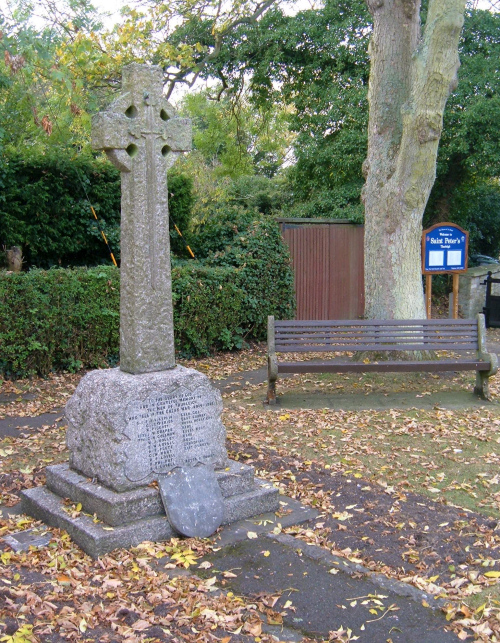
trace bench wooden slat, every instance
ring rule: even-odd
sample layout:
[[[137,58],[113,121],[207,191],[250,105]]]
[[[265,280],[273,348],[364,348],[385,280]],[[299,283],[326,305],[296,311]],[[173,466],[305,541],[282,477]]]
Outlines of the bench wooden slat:
[[[305,345],[300,343],[288,344],[281,344],[276,341],[276,352],[318,352],[327,351],[331,352],[360,351],[411,351],[448,350],[455,348],[455,350],[473,350],[477,349],[477,343],[463,344],[459,347],[446,345],[446,349],[442,343],[396,343],[388,345],[386,344],[366,343],[337,344],[333,342],[326,342],[322,343]]]
[[[390,361],[384,362],[362,363],[332,362],[328,363],[298,362],[289,363],[283,362],[278,364],[278,373],[295,373],[354,372],[430,372],[472,370],[487,371],[490,369],[490,363],[482,361],[465,361],[443,360],[433,360],[435,361],[409,362],[400,362]]]
[[[353,327],[358,326],[414,326],[423,325],[439,327],[443,325],[456,326],[476,326],[475,320],[465,319],[454,320],[424,319],[415,320],[275,320],[275,328],[285,327],[318,326],[349,326]]]
[[[497,355],[486,351],[484,315],[478,315],[477,320],[297,320],[276,320],[269,316],[268,327],[268,400],[270,404],[276,402],[275,385],[278,373],[365,372],[430,372],[472,370],[477,371],[475,392],[483,398],[488,398],[488,378],[499,370]],[[327,353],[346,353],[399,351],[403,352],[444,351],[455,352],[476,351],[476,358],[439,359],[420,361],[415,359],[365,362],[331,360],[327,362],[278,362],[277,353]]]
[[[471,344],[476,347],[477,345],[477,337],[422,337],[422,335],[404,335],[400,337],[393,337],[390,335],[383,335],[379,337],[356,335],[349,337],[343,337],[323,335],[305,335],[302,337],[276,337],[276,343],[285,346],[292,344],[358,344],[362,346],[365,344],[390,344],[394,345],[401,344],[433,344],[440,343],[444,346],[449,345]]]
[[[277,331],[275,335],[277,339],[311,337],[343,337],[347,338],[355,336],[364,337],[383,337],[387,336],[394,337],[408,337],[417,336],[432,337],[456,337],[477,338],[477,328],[475,331],[471,330],[466,332],[458,332],[451,330],[433,330],[412,329],[393,331],[391,332],[386,329],[380,330],[369,330],[361,332],[355,329],[326,329],[316,330],[308,328],[300,332],[291,332]]]

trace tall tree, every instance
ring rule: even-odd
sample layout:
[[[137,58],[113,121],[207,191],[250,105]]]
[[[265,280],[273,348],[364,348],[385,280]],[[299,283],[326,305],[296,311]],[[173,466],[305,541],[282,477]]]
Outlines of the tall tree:
[[[365,210],[365,313],[368,318],[425,318],[425,310],[421,274],[420,243],[424,210],[435,179],[438,145],[442,130],[444,108],[450,92],[456,87],[459,64],[458,47],[465,8],[465,0],[430,0],[424,29],[421,33],[419,0],[366,0],[373,19],[373,33],[369,50],[371,62],[368,100],[369,104],[368,150],[364,168],[366,179],[363,195]]]

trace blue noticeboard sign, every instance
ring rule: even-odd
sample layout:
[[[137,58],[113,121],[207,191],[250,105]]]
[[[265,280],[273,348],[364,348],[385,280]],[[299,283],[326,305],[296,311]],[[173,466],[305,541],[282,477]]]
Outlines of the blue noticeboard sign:
[[[435,225],[428,229],[423,231],[422,240],[422,273],[427,274],[464,272],[467,270],[468,250],[468,233],[460,227],[455,224],[449,223],[442,223]]]

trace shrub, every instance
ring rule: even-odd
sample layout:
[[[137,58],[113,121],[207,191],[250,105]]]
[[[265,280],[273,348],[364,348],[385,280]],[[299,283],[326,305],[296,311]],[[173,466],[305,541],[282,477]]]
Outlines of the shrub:
[[[81,368],[99,368],[117,364],[119,354],[119,270],[111,266],[107,267],[39,270],[35,269],[25,273],[0,272],[0,372],[10,377],[23,377],[36,374],[43,376],[55,370],[75,371]],[[256,249],[256,257],[238,268],[230,265],[209,266],[193,261],[174,266],[172,272],[175,340],[178,353],[183,356],[205,355],[217,349],[241,348],[244,337],[262,336],[267,314],[284,309],[287,289],[281,291],[279,301],[266,302],[266,291],[275,297],[280,290],[280,284],[274,284],[275,292],[267,282],[276,278],[275,268],[280,265],[271,259],[258,258],[258,241],[248,245]]]
[[[255,220],[259,218],[259,213],[254,209],[248,209],[238,205],[231,205],[224,203],[205,211],[205,222],[194,229],[192,239],[193,248],[197,258],[206,259],[215,253],[224,251],[225,249],[239,244],[239,238],[245,233]]]
[[[120,175],[117,169],[103,158],[95,159],[89,156],[73,156],[66,153],[50,156],[41,155],[25,156],[13,154],[0,156],[0,245],[7,247],[15,245],[22,247],[27,267],[49,268],[53,266],[92,266],[110,263],[109,254],[91,210],[91,203],[99,219],[99,224],[105,233],[115,257],[119,262],[120,250]],[[184,234],[188,229],[193,204],[192,179],[173,170],[168,176],[170,215]],[[172,250],[182,256],[188,255],[184,243],[171,225]]]
[[[6,375],[17,377],[33,374],[46,375],[53,370],[77,370],[83,367],[88,368],[103,367],[117,359],[119,340],[119,271],[112,267],[69,270],[60,269],[34,270],[27,273],[0,273],[0,369]]]
[[[267,315],[274,315],[278,318],[285,319],[292,317],[294,313],[294,281],[288,249],[282,238],[278,223],[273,219],[262,216],[255,220],[245,229],[222,251],[212,253],[207,260],[211,265],[231,266],[235,268],[235,281],[245,293],[245,326],[251,336],[262,340],[266,335]]]
[[[7,247],[17,245],[22,247],[27,265],[46,268],[56,265],[96,265],[109,262],[109,253],[91,211],[87,195],[94,206],[97,215],[117,259],[119,258],[120,190],[119,172],[109,163],[83,156],[74,157],[61,154],[50,157],[39,155],[28,157],[13,154],[0,159],[0,182],[2,186],[2,197],[0,201],[0,242]]]
[[[177,351],[183,356],[205,355],[216,349],[230,350],[234,348],[241,348],[243,340],[245,318],[244,309],[246,294],[234,279],[235,270],[230,267],[212,267],[193,262],[189,262],[181,266],[174,267],[172,271],[173,300],[174,304],[174,325]]]
[[[173,170],[168,173],[169,210],[170,220],[170,233],[171,249],[173,253],[182,257],[188,255],[186,248],[186,243],[189,245],[190,240],[189,235],[189,229],[193,204],[194,204],[193,185],[193,180],[185,174]],[[177,225],[183,236],[182,239],[175,229],[173,224]]]

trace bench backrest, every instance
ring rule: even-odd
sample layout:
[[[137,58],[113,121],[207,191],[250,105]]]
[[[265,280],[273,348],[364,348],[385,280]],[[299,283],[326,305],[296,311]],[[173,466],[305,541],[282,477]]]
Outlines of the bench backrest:
[[[434,350],[467,351],[479,349],[478,328],[478,321],[474,319],[458,320],[344,320],[328,321],[274,320],[270,318],[270,331],[274,321],[274,340],[276,352],[313,352],[328,351],[332,352],[353,351],[413,351]]]

